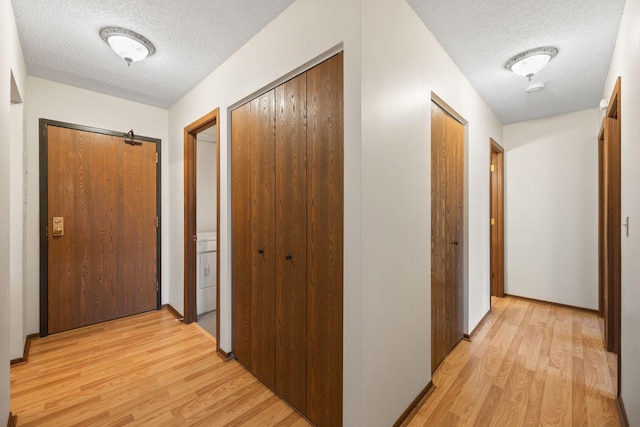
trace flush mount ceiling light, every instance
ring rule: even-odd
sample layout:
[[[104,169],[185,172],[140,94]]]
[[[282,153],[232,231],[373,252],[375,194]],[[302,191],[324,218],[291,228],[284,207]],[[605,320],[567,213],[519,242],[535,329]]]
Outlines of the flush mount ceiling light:
[[[113,50],[117,54],[126,61],[128,66],[133,62],[140,61],[155,53],[155,47],[148,39],[132,31],[118,27],[106,27],[101,29],[100,36]]]
[[[540,47],[523,52],[506,61],[505,68],[512,71],[516,74],[528,78],[529,82],[533,76],[547,65],[549,61],[555,57],[558,52],[557,48],[551,47]]]

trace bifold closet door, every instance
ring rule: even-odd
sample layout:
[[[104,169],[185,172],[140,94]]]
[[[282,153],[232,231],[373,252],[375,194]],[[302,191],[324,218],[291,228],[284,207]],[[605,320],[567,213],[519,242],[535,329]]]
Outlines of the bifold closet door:
[[[275,351],[274,333],[275,277],[275,222],[275,91],[272,90],[233,111],[232,150],[232,217],[233,319],[233,347],[235,356],[263,382],[273,388]]]
[[[317,426],[342,426],[343,321],[343,54],[338,55],[232,111],[231,171],[232,245],[232,342],[234,357]]]
[[[344,155],[343,88],[343,54],[341,53],[318,65],[307,72],[307,271],[307,335],[307,377],[308,387],[306,415],[311,421],[320,426],[342,426],[343,364],[343,213],[344,209],[343,182]]]
[[[275,390],[304,414],[306,403],[306,391],[307,287],[307,185],[306,146],[307,142],[305,117],[306,109],[306,74],[302,74],[276,88],[276,107],[277,111],[276,130],[276,245],[275,370]]]

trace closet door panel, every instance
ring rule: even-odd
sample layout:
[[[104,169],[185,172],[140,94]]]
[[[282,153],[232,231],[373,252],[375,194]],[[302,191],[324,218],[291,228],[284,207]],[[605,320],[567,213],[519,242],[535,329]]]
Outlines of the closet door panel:
[[[343,131],[343,54],[341,53],[320,64],[307,72],[307,282],[308,290],[307,295],[308,321],[307,376],[308,386],[306,416],[318,426],[338,426],[342,424],[343,328]]]
[[[276,129],[276,317],[276,391],[300,411],[304,413],[306,401],[306,375],[307,275],[306,194],[307,190],[306,169],[306,75],[303,74],[276,88],[276,106],[277,110]]]
[[[274,232],[275,222],[275,91],[273,90],[251,101],[251,192],[252,206],[251,210],[252,226],[252,261],[251,265],[252,287],[251,309],[253,313],[251,329],[252,364],[256,376],[270,387],[274,387],[274,371],[275,367],[274,350],[275,264],[275,236]]]
[[[251,303],[252,299],[251,286],[251,261],[252,255],[251,220],[251,175],[250,102],[232,111],[231,115],[232,123],[231,158],[231,199],[232,219],[231,223],[232,255],[232,347],[234,355],[249,369],[253,370],[251,355]]]

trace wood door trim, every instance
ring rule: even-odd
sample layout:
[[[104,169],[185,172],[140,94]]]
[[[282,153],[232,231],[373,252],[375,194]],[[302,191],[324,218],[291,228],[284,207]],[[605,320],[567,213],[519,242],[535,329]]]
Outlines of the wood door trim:
[[[40,329],[39,336],[44,337],[48,335],[48,240],[47,234],[48,220],[48,127],[51,126],[124,138],[126,133],[116,131],[76,124],[46,119],[39,119],[39,202],[40,206],[39,219],[40,254],[39,258],[40,272],[40,309]],[[156,171],[156,217],[161,225],[161,161],[161,139],[135,135],[135,141],[155,143],[158,160]],[[157,309],[161,309],[161,292],[162,288],[161,275],[161,228],[159,225],[156,229],[156,277],[158,289],[156,301]]]
[[[621,185],[621,77],[618,77],[612,90],[607,110],[598,135],[598,178],[599,182],[598,199],[598,229],[599,237],[598,248],[599,252],[598,259],[599,264],[598,273],[599,313],[604,316],[605,326],[605,347],[610,351],[617,353],[617,365],[618,371],[617,380],[617,396],[620,396],[621,384],[621,244],[622,234]],[[606,136],[613,133],[615,140],[612,145]],[[604,193],[604,186],[613,189],[612,195],[609,191]],[[608,121],[615,121],[613,131]]]
[[[490,296],[504,297],[504,189],[504,150],[502,146],[492,138],[490,138],[490,166],[494,166],[494,171],[490,172],[490,218],[495,218],[495,224],[489,225],[490,229]],[[495,196],[497,198],[495,207],[496,212],[492,212],[494,208],[493,204]],[[493,155],[496,155],[498,162],[494,165]],[[499,268],[498,272],[494,271],[494,267]],[[491,217],[493,213],[496,217]],[[495,185],[495,194],[494,193],[494,183]]]
[[[220,137],[219,108],[216,108],[184,128],[184,148],[185,152],[184,163],[185,185],[184,192],[185,221],[184,232],[184,249],[185,253],[184,266],[184,313],[183,322],[189,324],[197,320],[196,293],[196,259],[195,255],[192,262],[187,259],[189,249],[195,254],[196,243],[193,239],[193,234],[196,230],[195,218],[196,206],[196,171],[195,167],[197,155],[196,142],[196,136],[199,132],[216,125],[216,234],[220,229]],[[220,330],[220,238],[216,237],[216,351],[220,350],[219,342]],[[189,161],[193,162],[193,174],[187,167]]]

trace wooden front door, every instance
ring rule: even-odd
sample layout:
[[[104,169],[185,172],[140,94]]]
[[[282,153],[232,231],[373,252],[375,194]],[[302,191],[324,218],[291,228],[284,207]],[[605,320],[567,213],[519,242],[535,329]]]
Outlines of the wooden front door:
[[[141,142],[134,145],[125,143],[123,137],[72,128],[48,125],[46,129],[46,214],[47,276],[47,333],[54,333],[156,309],[158,288],[157,275],[157,227],[156,144],[152,142]]]
[[[432,240],[431,280],[432,292],[432,371],[434,371],[448,353],[463,337],[463,220],[464,138],[464,126],[432,101],[432,220],[431,224]]]

